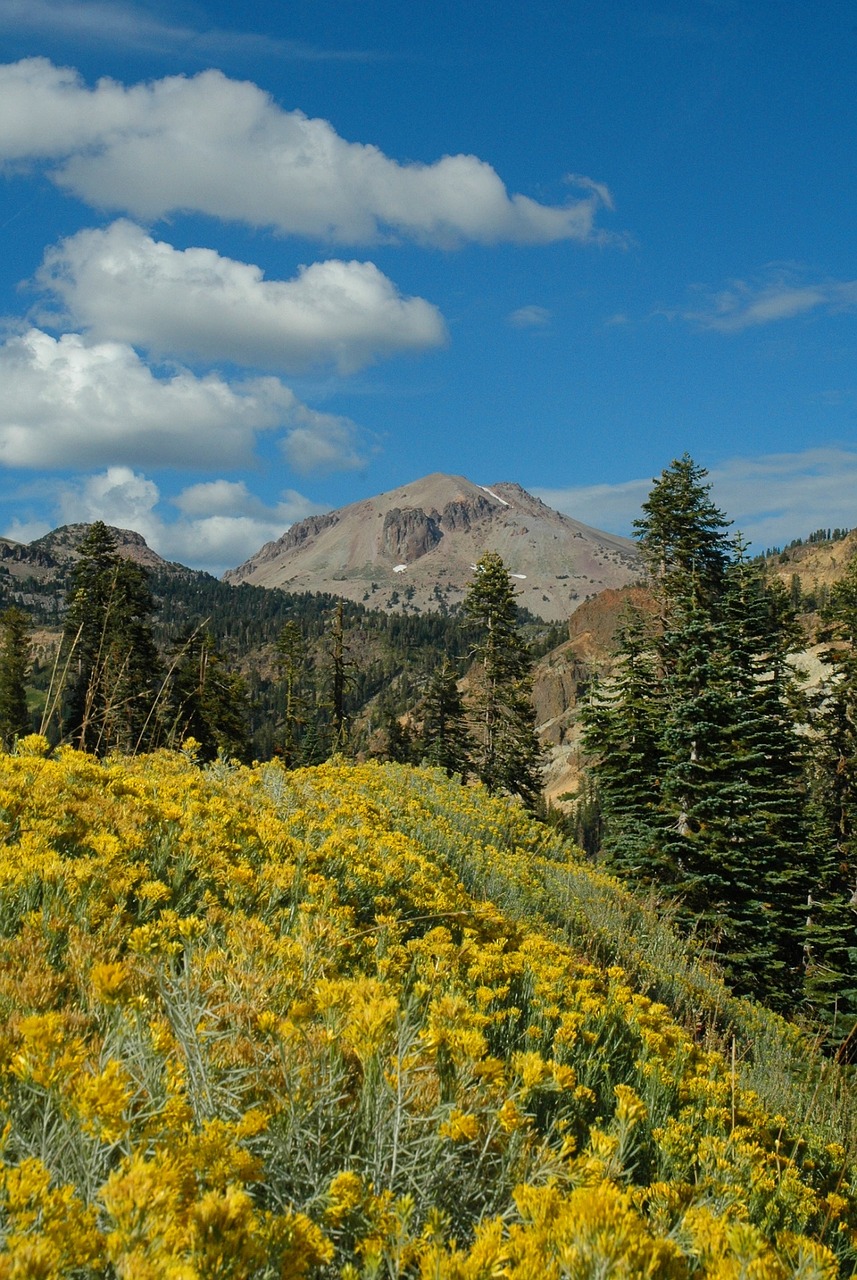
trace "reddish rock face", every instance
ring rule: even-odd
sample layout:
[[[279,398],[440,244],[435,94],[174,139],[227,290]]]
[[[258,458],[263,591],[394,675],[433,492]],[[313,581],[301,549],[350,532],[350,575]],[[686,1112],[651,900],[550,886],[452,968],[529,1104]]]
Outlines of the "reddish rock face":
[[[381,541],[381,554],[388,556],[396,565],[402,562],[409,564],[427,553],[437,546],[444,535],[437,520],[420,508],[401,508],[395,507],[388,511],[384,517]]]

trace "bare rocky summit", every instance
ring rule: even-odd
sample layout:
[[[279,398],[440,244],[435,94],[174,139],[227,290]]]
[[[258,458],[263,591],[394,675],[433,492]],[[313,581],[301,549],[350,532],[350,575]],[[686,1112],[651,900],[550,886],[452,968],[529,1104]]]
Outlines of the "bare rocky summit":
[[[11,579],[32,579],[46,583],[64,580],[64,576],[79,558],[79,547],[93,526],[87,523],[76,523],[62,526],[28,544],[20,544],[7,539],[0,539],[0,571]],[[142,535],[134,531],[108,526],[116,544],[117,553],[124,558],[137,562],[147,569],[174,569],[178,572],[182,567],[165,561],[149,547]]]
[[[225,581],[300,592],[329,592],[380,609],[445,610],[462,601],[477,561],[486,550],[498,551],[515,579],[520,603],[541,618],[554,621],[568,617],[582,602],[608,587],[623,587],[641,575],[635,545],[628,539],[598,531],[552,509],[514,482],[480,486],[462,477],[435,473],[411,484],[293,525],[276,541],[267,543],[247,562],[224,575]]]

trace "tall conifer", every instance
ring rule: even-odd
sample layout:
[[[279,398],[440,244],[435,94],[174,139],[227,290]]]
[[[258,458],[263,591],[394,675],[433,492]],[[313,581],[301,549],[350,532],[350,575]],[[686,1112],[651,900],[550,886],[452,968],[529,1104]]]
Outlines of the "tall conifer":
[[[418,756],[428,764],[445,769],[449,776],[459,775],[465,780],[470,769],[473,744],[467,725],[466,712],[455,668],[445,657],[429,677],[416,714],[421,723],[416,746]]]
[[[754,993],[783,1009],[794,1003],[801,976],[804,907],[808,879],[799,739],[790,705],[792,675],[785,660],[793,637],[782,593],[770,591],[728,535],[729,520],[713,505],[704,472],[686,455],[663,472],[635,524],[661,613],[645,646],[633,632],[625,635],[615,687],[589,715],[588,743],[596,755],[595,774],[609,824],[604,848],[617,868],[639,885],[655,883],[678,900],[687,927],[696,929],[720,959],[737,991]]]
[[[857,1061],[857,558],[852,560],[842,581],[833,588],[826,614],[826,635],[829,643],[824,656],[831,672],[815,698],[811,714],[811,756],[809,770],[811,829],[810,847],[814,856],[816,873],[807,902],[808,927],[806,996],[809,1013],[823,1025],[829,1044],[840,1046],[843,1056]]]
[[[492,791],[506,791],[520,797],[528,807],[535,808],[540,798],[542,751],[535,732],[531,693],[532,658],[517,629],[517,608],[514,589],[507,569],[498,553],[486,552],[479,560],[464,603],[465,616],[478,627],[479,637],[474,647],[472,711],[475,743],[473,761],[478,777]]]
[[[95,522],[80,545],[78,561],[71,576],[63,638],[63,664],[69,675],[64,730],[79,748],[103,753],[111,749],[134,751],[147,747],[154,725],[152,710],[158,691],[160,666],[149,623],[154,604],[144,568],[119,554],[112,531],[101,521]]]
[[[629,611],[620,627],[616,670],[613,678],[596,689],[590,703],[583,709],[584,743],[597,775],[597,793],[603,824],[603,850],[614,868],[641,887],[672,878],[661,856],[660,832],[663,822],[660,807],[661,795],[663,698],[659,679],[656,640],[650,620],[638,612]]]
[[[30,630],[28,616],[16,607],[10,607],[0,614],[0,743],[6,750],[11,749],[16,739],[29,733],[31,727],[26,694],[26,679],[30,664]]]

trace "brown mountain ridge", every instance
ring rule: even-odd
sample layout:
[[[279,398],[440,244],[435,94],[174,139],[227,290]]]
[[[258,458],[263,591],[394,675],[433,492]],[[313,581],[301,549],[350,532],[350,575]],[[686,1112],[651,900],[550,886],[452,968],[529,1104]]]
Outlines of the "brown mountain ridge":
[[[515,580],[520,604],[547,621],[567,619],[582,602],[608,587],[621,587],[639,578],[640,570],[636,547],[629,539],[599,531],[549,507],[517,484],[505,482],[483,487],[459,476],[435,473],[410,484],[297,523],[239,567],[224,574],[224,581],[280,588],[292,592],[329,592],[379,609],[446,610],[463,599],[475,565],[485,551],[498,551]]]

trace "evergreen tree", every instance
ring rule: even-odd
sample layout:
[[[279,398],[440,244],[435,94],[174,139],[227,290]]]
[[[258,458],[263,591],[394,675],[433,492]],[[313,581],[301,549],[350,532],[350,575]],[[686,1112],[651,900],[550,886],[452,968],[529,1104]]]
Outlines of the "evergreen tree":
[[[660,845],[674,874],[670,890],[681,898],[684,912],[713,948],[737,991],[758,995],[781,1009],[791,1005],[800,982],[803,936],[802,913],[806,895],[805,835],[799,742],[788,699],[789,676],[781,633],[765,629],[770,612],[764,590],[749,567],[738,559],[728,568],[715,616],[691,598],[664,639],[672,654],[665,679],[664,757],[661,802],[669,819]]]
[[[559,824],[562,829],[569,833],[577,846],[591,858],[595,858],[603,846],[605,830],[605,824],[600,796],[593,778],[585,773],[581,779],[571,815],[562,818]]]
[[[659,837],[663,823],[660,808],[660,784],[663,752],[661,743],[663,704],[655,636],[650,621],[637,611],[629,611],[620,627],[616,673],[612,679],[597,686],[589,704],[583,709],[584,745],[590,760],[591,777],[585,784],[598,796],[603,827],[601,849],[617,872],[628,876],[639,888],[669,878],[661,858]]]
[[[786,659],[796,633],[785,593],[769,589],[725,532],[729,523],[712,503],[704,472],[686,456],[665,471],[653,489],[636,529],[659,601],[660,617],[645,636],[632,627],[623,634],[618,676],[588,713],[587,739],[606,819],[605,850],[616,868],[641,887],[654,884],[681,904],[681,918],[713,948],[737,991],[755,994],[782,1009],[793,1005],[800,984],[806,892],[809,883],[800,746],[793,711],[793,681]]]
[[[112,532],[102,521],[95,522],[79,547],[79,559],[72,572],[62,646],[61,661],[69,676],[64,730],[81,749],[102,752],[112,749],[134,751],[148,747],[153,729],[153,708],[158,693],[160,665],[149,621],[155,607],[144,568],[119,554]]]
[[[730,544],[724,532],[731,523],[710,499],[710,486],[704,482],[707,473],[686,454],[663,471],[642,507],[643,516],[633,522],[642,555],[654,586],[668,598],[677,594],[686,595],[689,589],[702,601],[714,599],[721,588],[726,568],[730,561]]]
[[[842,581],[833,588],[825,618],[828,646],[823,655],[832,672],[814,699],[811,711],[812,746],[809,769],[811,831],[810,844],[816,875],[809,894],[806,992],[809,1014],[823,1026],[830,1046],[841,1046],[841,1055],[853,1062],[857,1056],[857,832],[857,559],[852,560]]]
[[[331,698],[332,726],[332,749],[335,754],[345,752],[348,740],[348,722],[346,704],[346,696],[352,680],[352,664],[349,660],[344,621],[344,602],[340,599],[334,608],[330,630],[330,666],[329,670]]]
[[[30,630],[28,617],[19,608],[11,607],[0,614],[0,742],[5,750],[10,750],[18,737],[24,736],[30,732],[31,726],[26,694],[26,680],[30,664]]]
[[[278,669],[284,696],[284,706],[280,749],[283,761],[288,768],[294,767],[300,761],[300,745],[309,715],[308,696],[306,686],[308,659],[306,643],[299,622],[289,619],[280,631],[275,647],[275,662]]]
[[[417,719],[422,723],[416,746],[417,757],[422,759],[426,764],[444,769],[450,777],[460,775],[463,782],[471,769],[472,739],[467,726],[467,714],[454,666],[445,657],[431,674],[416,712]]]
[[[164,730],[167,742],[177,748],[187,739],[194,739],[199,745],[199,759],[206,761],[214,760],[219,754],[245,761],[249,759],[250,752],[247,697],[244,682],[240,675],[230,670],[223,656],[217,650],[209,632],[197,630],[181,645],[172,666],[164,707]]]
[[[531,657],[517,630],[517,609],[513,587],[507,569],[498,553],[488,551],[480,559],[464,602],[465,616],[478,627],[479,637],[474,648],[473,691],[471,706],[475,727],[474,769],[489,791],[506,791],[520,797],[528,807],[535,808],[540,800],[542,753],[534,728],[534,714],[531,701]]]
[[[391,700],[385,698],[381,703],[378,716],[381,742],[373,745],[370,752],[374,757],[401,764],[412,764],[414,756],[414,744],[412,730],[407,720],[403,721]]]

